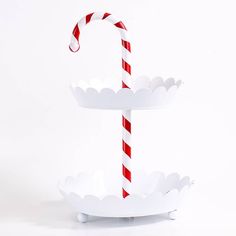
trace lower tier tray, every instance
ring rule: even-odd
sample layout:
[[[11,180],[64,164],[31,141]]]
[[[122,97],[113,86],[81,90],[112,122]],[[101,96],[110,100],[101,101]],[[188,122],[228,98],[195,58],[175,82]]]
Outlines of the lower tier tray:
[[[190,178],[186,176],[182,178],[176,172],[167,176],[160,172],[155,172],[148,174],[141,172],[133,174],[130,195],[123,199],[121,193],[122,184],[120,180],[122,177],[107,175],[100,171],[89,174],[87,173],[81,173],[75,177],[68,177],[63,181],[59,182],[59,189],[65,199],[78,213],[78,220],[81,222],[85,222],[88,220],[88,216],[111,217],[135,217],[156,215],[166,213],[170,213],[170,218],[174,218],[174,212],[178,209],[187,189],[192,185]]]

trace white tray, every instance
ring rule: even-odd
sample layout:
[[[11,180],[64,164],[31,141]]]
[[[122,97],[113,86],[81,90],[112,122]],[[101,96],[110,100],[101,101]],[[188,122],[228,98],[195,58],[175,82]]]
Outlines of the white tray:
[[[147,77],[140,77],[133,80],[132,89],[122,89],[115,91],[110,88],[104,88],[99,91],[94,88],[87,86],[75,85],[71,86],[74,95],[80,107],[103,109],[119,109],[123,110],[140,109],[154,109],[159,108],[169,103],[173,98],[177,90],[181,84],[181,80],[175,81],[172,77],[164,81],[162,78],[158,77],[152,79],[152,80]]]
[[[103,172],[90,173],[92,174],[81,173],[76,177],[68,177],[63,181],[59,183],[59,190],[72,207],[78,212],[78,219],[82,222],[88,221],[87,220],[88,215],[104,217],[134,217],[155,215],[165,213],[172,213],[177,210],[186,191],[192,184],[188,176],[181,178],[176,172],[167,176],[160,172],[154,172],[150,174],[147,174],[143,172],[136,172],[132,177],[132,181],[131,194],[127,197],[124,200],[121,195],[121,187],[120,176],[115,176],[110,174],[106,176]]]

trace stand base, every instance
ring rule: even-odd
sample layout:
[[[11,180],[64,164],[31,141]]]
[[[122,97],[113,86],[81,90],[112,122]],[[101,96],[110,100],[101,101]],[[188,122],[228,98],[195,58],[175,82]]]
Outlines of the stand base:
[[[77,218],[80,223],[87,223],[89,220],[89,215],[82,213],[78,213]],[[176,220],[177,214],[177,210],[172,211],[167,213],[168,214],[168,218],[171,220]],[[128,218],[133,220],[136,218],[134,217],[121,217],[124,219],[128,219]]]
[[[175,211],[168,212],[168,218],[171,220],[175,220],[177,216],[177,210],[173,210]]]
[[[86,223],[88,221],[88,217],[90,217],[86,214],[82,213],[78,213],[77,218],[80,223]]]

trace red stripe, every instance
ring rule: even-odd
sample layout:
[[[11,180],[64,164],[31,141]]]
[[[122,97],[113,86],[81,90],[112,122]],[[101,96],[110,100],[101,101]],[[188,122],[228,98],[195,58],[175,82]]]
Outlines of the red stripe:
[[[131,75],[131,67],[122,57],[122,68],[126,71]]]
[[[112,14],[109,13],[105,13],[102,19],[102,20],[106,18],[110,15]]]
[[[76,26],[74,28],[72,33],[77,40],[79,39],[80,31],[77,23]]]
[[[122,164],[122,169],[123,175],[125,178],[131,182],[131,174],[130,170],[129,170],[123,165]]]
[[[125,129],[130,133],[131,133],[131,124],[123,115],[122,118],[122,124]]]
[[[86,15],[86,24],[90,22],[91,18],[94,13],[89,13],[91,14]]]
[[[127,143],[126,144],[124,140],[122,140],[122,146],[123,150],[126,154],[127,155],[131,158],[131,148]]]
[[[115,24],[114,25],[119,28],[126,30],[127,30],[125,26],[121,20],[120,22],[118,22]]]
[[[128,84],[127,86],[122,80],[122,88],[129,88]]]
[[[131,51],[131,47],[130,42],[123,40],[122,41],[122,46],[128,50],[130,53]]]
[[[125,197],[129,196],[129,193],[127,192],[122,188],[123,194],[123,198],[127,198]]]

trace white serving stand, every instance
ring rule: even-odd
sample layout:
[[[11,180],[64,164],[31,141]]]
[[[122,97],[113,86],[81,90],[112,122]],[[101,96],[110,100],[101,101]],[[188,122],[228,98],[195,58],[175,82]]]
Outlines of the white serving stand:
[[[59,183],[59,189],[63,196],[78,213],[78,220],[81,222],[87,222],[89,216],[110,217],[135,217],[155,215],[168,213],[170,219],[175,219],[177,210],[186,191],[192,184],[188,176],[181,178],[176,172],[167,176],[160,172],[155,172],[148,174],[142,171],[132,170],[132,182],[130,195],[123,199],[120,193],[121,185],[121,176],[118,177],[111,175],[107,179],[105,173],[101,172],[90,173],[81,173],[75,177],[68,177]],[[159,77],[152,79],[145,77],[135,79],[131,89],[122,89],[115,91],[109,88],[105,88],[99,91],[93,88],[82,88],[82,86],[72,86],[71,89],[79,105],[86,108],[131,110],[136,109],[157,109],[169,103],[173,98],[177,90],[181,84],[181,81],[176,81],[172,78],[165,80]]]

